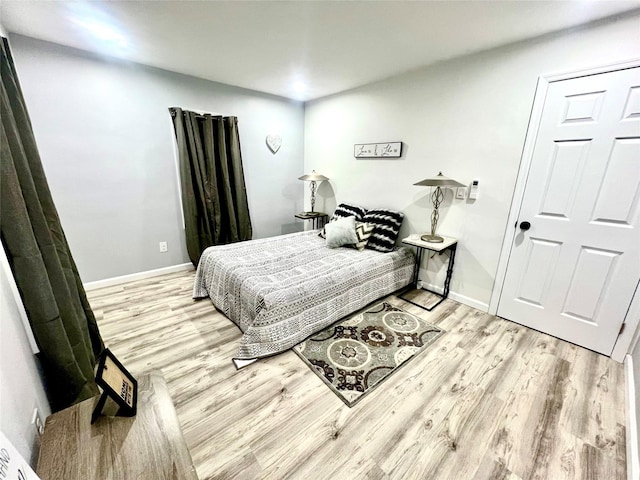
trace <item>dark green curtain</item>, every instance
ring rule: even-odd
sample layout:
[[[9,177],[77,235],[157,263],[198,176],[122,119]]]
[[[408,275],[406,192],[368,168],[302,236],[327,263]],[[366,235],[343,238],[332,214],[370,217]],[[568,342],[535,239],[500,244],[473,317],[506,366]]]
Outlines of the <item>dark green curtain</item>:
[[[201,114],[176,108],[170,108],[177,142],[179,158],[183,209],[184,213],[187,250],[193,264],[197,265],[203,250],[210,246],[248,240],[253,236],[246,191],[239,138],[237,117],[226,117]]]
[[[3,37],[1,65],[1,130],[0,235],[40,351],[39,357],[45,377],[47,392],[52,409],[56,411],[97,394],[93,371],[97,355],[104,349],[96,321],[87,299],[54,205],[38,152],[30,121],[7,40]]]

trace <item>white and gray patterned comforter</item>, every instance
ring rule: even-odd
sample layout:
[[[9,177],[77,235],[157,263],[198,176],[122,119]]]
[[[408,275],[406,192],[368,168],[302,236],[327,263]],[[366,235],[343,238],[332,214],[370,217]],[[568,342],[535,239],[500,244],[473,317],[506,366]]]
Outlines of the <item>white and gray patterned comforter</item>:
[[[211,247],[204,251],[198,266],[193,293],[194,298],[210,297],[214,305],[230,319],[244,332],[236,359],[252,359],[271,355],[287,350],[318,331],[374,301],[408,284],[411,278],[414,262],[413,252],[408,247],[401,247],[392,252],[382,253],[370,250],[359,251],[351,248],[329,249],[316,230],[281,236]]]

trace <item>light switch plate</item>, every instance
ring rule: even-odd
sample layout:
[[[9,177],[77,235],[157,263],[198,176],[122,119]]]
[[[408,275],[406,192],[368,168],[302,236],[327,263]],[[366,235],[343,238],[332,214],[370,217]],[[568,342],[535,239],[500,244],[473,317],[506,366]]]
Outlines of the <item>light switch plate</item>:
[[[466,195],[466,187],[458,187],[456,191],[456,198],[459,199],[465,199]]]

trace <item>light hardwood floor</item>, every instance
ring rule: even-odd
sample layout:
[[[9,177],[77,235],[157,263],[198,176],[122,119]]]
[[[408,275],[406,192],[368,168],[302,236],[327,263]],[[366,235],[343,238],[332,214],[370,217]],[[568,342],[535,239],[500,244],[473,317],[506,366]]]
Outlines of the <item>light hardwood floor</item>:
[[[582,479],[609,480],[626,478],[623,366],[605,357],[449,300],[430,313],[390,295],[387,301],[444,328],[448,332],[354,407],[347,408],[291,350],[238,371],[231,363],[241,332],[207,300],[197,301],[190,299],[194,272],[182,272],[87,292],[105,342],[131,372],[137,375],[156,368],[162,369],[200,479],[442,479],[446,480],[519,479]]]

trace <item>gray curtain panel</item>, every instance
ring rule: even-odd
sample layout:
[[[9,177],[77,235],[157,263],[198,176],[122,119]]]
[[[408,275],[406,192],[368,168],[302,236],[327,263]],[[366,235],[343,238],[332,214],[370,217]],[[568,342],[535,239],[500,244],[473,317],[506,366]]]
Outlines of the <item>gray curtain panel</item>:
[[[3,37],[1,65],[1,128],[0,235],[40,351],[39,356],[46,381],[46,389],[52,409],[56,411],[97,394],[98,390],[94,380],[95,357],[102,351],[103,346],[94,315],[87,300],[84,289],[62,228],[46,179],[7,40]]]
[[[183,211],[185,219],[185,228],[187,249],[192,262],[196,267],[202,253],[209,246],[248,240],[253,236],[247,198],[238,131],[238,122],[235,116],[226,117],[201,114],[174,107],[169,109],[173,121],[179,156]]]

